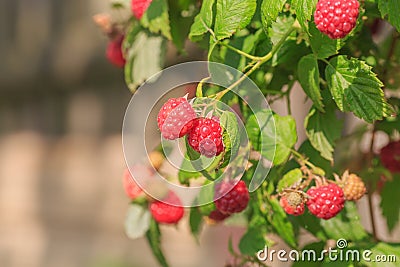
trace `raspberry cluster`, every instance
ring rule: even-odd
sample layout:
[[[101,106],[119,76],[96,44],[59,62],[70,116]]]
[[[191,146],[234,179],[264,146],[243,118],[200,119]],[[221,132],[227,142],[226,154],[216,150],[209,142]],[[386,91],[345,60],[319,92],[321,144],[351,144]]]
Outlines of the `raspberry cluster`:
[[[359,12],[359,2],[356,0],[319,0],[317,4],[316,9],[314,15],[314,21],[318,29],[323,33],[327,35],[332,39],[336,39],[343,38],[349,34],[356,25],[357,19]]]
[[[222,153],[224,149],[223,138],[222,134],[223,130],[220,124],[219,119],[215,117],[211,118],[197,118],[195,111],[189,103],[186,98],[183,97],[179,98],[171,98],[163,105],[158,114],[157,120],[159,128],[163,137],[169,140],[173,140],[187,135],[189,145],[196,151],[205,156],[210,158],[218,155]]]
[[[390,172],[395,173],[399,173],[400,171],[400,141],[389,142],[385,147],[383,147],[380,152],[380,157],[381,161],[385,168],[387,168]]]
[[[222,182],[216,185],[215,190],[215,195],[217,199],[215,203],[216,208],[223,214],[230,215],[228,214],[238,213],[242,211],[247,207],[249,200],[249,193],[246,185],[243,181],[239,181],[237,184],[232,187],[232,182]]]

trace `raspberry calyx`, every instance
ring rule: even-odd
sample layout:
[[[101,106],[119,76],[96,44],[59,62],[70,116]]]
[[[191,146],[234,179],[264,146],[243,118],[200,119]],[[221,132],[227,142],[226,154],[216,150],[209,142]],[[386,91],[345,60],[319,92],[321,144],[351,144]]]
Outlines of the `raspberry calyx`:
[[[305,209],[304,205],[305,203],[305,198],[302,193],[296,191],[292,191],[292,192],[285,193],[281,196],[280,200],[280,204],[284,209],[286,213],[296,216],[301,215],[304,213]]]

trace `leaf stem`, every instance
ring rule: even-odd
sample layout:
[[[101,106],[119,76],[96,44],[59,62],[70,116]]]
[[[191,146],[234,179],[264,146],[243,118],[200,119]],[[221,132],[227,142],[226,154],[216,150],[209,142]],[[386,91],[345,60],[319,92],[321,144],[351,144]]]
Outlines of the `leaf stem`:
[[[250,59],[254,61],[257,61],[261,59],[261,57],[251,55],[241,50],[230,45],[223,42],[220,42],[219,44],[226,47],[231,50],[237,53]]]

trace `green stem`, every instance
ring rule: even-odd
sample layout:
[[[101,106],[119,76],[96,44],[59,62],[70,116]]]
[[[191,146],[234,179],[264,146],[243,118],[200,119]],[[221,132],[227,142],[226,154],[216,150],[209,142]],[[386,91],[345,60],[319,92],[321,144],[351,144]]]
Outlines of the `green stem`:
[[[223,42],[218,43],[221,45],[222,45],[235,52],[250,59],[254,61],[257,61],[261,59],[261,57],[251,55],[245,52],[230,45]]]

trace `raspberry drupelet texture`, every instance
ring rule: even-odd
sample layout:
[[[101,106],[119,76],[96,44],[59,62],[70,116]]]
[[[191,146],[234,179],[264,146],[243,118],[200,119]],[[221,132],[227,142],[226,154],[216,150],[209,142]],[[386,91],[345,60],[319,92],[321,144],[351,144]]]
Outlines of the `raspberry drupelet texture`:
[[[146,11],[147,9],[150,5],[152,1],[153,0],[132,0],[131,3],[131,9],[133,14],[135,18],[139,20],[143,15]]]
[[[216,207],[221,213],[226,214],[238,213],[242,211],[247,207],[249,200],[249,193],[246,185],[243,181],[239,181],[228,193],[229,188],[233,185],[229,182],[222,182],[216,185],[215,194],[217,197],[222,196],[222,197],[216,200],[215,203]]]
[[[391,142],[381,149],[380,154],[380,158],[382,163],[390,172],[395,173],[399,173],[400,171],[400,141],[394,141],[396,142]]]
[[[296,192],[289,192],[291,193],[284,194],[280,199],[280,204],[284,209],[286,213],[296,216],[303,214],[305,210],[304,203],[304,199],[303,197],[300,193]]]
[[[366,192],[366,188],[364,183],[360,177],[359,177],[355,174],[347,174],[344,178],[343,190],[346,200],[353,201],[359,200],[360,198],[364,196]]]
[[[336,39],[343,38],[349,34],[356,25],[357,19],[359,12],[359,2],[356,0],[319,0],[317,4],[316,10],[314,14],[314,21],[318,29],[323,33],[327,35],[332,39]]]
[[[162,107],[159,112],[157,120],[158,122],[158,126],[162,134],[165,139],[173,140],[186,135],[190,131],[193,126],[193,121],[196,117],[196,113],[188,102],[186,98],[182,97],[180,98],[172,98],[167,101]]]
[[[121,68],[124,67],[126,62],[123,54],[122,47],[122,43],[124,39],[124,35],[120,35],[114,39],[109,41],[106,51],[106,56],[109,61],[110,62],[114,65]]]
[[[156,201],[150,204],[150,211],[155,221],[159,223],[168,224],[175,224],[179,222],[183,216],[184,212],[181,202],[177,195],[173,192],[169,192],[167,196],[164,200],[166,202],[160,201]],[[175,205],[168,204],[172,202]]]
[[[309,210],[314,215],[319,218],[325,219],[329,219],[337,215],[344,207],[345,199],[343,191],[338,185],[334,184],[324,185],[325,186],[313,187],[307,191],[308,199],[306,203]]]
[[[188,140],[189,145],[195,150],[201,154],[205,156],[210,158],[214,156],[218,156],[224,149],[223,139],[222,134],[222,127],[217,119],[199,118],[194,121],[193,127],[189,133]]]

